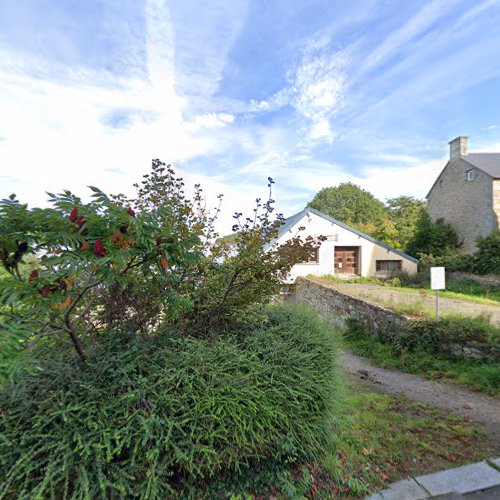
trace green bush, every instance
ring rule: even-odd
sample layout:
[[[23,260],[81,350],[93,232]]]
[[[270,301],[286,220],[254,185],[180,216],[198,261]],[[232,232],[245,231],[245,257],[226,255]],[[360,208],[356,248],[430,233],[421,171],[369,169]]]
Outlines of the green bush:
[[[470,318],[469,317],[446,317],[437,322],[433,320],[413,321],[398,334],[391,334],[390,340],[399,350],[412,352],[421,351],[453,357],[461,357],[461,354],[450,349],[451,344],[462,347],[473,345],[487,347],[500,344],[500,328],[490,324],[487,320],[479,318]]]
[[[316,458],[324,443],[328,415],[336,394],[333,370],[334,340],[331,330],[313,312],[295,305],[274,305],[263,309],[256,319],[244,321],[223,334],[207,338],[178,336],[168,332],[147,336],[105,335],[88,350],[88,362],[83,368],[69,349],[53,351],[47,343],[39,345],[35,352],[38,369],[22,376],[15,385],[5,385],[0,394],[0,498],[165,498],[175,496],[201,496],[227,482],[229,477],[244,477],[246,471],[268,466],[268,470],[279,470],[280,465]]]
[[[478,249],[474,256],[473,270],[480,274],[500,274],[500,230],[496,230],[486,236],[477,239],[477,245]]]
[[[496,230],[486,236],[478,238],[476,242],[478,250],[472,254],[463,254],[455,251],[441,255],[429,255],[421,254],[420,258],[419,266],[422,270],[432,266],[442,266],[446,267],[448,271],[459,271],[476,273],[482,275],[487,274],[496,275],[500,275],[500,230]]]
[[[441,217],[433,223],[427,211],[423,211],[420,216],[417,227],[412,239],[408,244],[405,251],[411,255],[420,257],[422,254],[441,255],[445,255],[455,252],[461,243],[456,233],[451,225],[447,223]]]
[[[419,269],[422,270],[428,271],[428,268],[435,266],[444,266],[449,271],[457,271],[472,272],[474,264],[474,256],[467,254],[463,254],[455,252],[450,254],[437,256],[421,254],[419,264]]]
[[[462,316],[447,316],[438,321],[432,320],[417,320],[408,322],[406,326],[395,329],[390,329],[376,332],[376,336],[380,342],[390,345],[396,353],[401,354],[408,352],[419,352],[438,355],[453,358],[461,358],[463,354],[451,349],[451,345],[466,347],[472,345],[489,350],[492,346],[500,350],[500,328],[483,318],[473,318]],[[345,336],[351,340],[360,340],[369,336],[367,328],[354,318],[348,318]]]

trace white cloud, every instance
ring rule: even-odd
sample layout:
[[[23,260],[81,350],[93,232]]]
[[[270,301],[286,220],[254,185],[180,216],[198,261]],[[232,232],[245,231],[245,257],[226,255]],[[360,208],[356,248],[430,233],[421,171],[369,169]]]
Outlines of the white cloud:
[[[415,165],[396,168],[386,168],[379,166],[368,166],[363,169],[363,175],[360,184],[382,200],[403,195],[413,196],[419,198],[425,197],[432,186],[437,177],[448,161],[448,157],[443,157],[438,159],[427,161],[416,161]]]
[[[195,132],[201,128],[219,128],[224,127],[234,122],[235,118],[234,114],[224,113],[206,113],[208,114],[197,115],[191,123],[186,123],[185,128],[191,132]]]
[[[314,147],[314,143],[321,140],[332,144],[337,132],[331,129],[331,118],[343,107],[347,84],[345,69],[349,58],[348,51],[332,51],[329,37],[320,37],[309,40],[306,44],[301,61],[297,68],[289,74],[290,86],[288,90],[289,101],[299,114],[306,119],[304,126],[310,130],[306,138],[313,140],[313,144],[307,145],[306,139],[302,141],[301,147]]]
[[[274,111],[290,104],[291,96],[291,90],[288,88],[284,88],[277,92],[267,99],[259,101],[251,100],[248,107],[248,112],[263,112]]]
[[[365,60],[363,64],[360,68],[360,73],[352,79],[356,79],[382,63],[404,47],[412,40],[416,38],[427,30],[448,13],[449,9],[455,6],[464,0],[434,0],[424,4],[422,8],[413,16],[401,26],[392,32],[385,39]]]
[[[310,132],[309,137],[312,139],[324,139],[331,144],[335,136],[330,127],[328,120],[322,119],[314,124]]]
[[[270,112],[289,105],[293,107],[301,118],[305,118],[303,127],[311,129],[308,135],[313,140],[323,139],[330,144],[335,137],[337,132],[332,131],[329,121],[343,106],[347,87],[346,67],[349,59],[349,50],[339,51],[332,51],[329,37],[321,36],[307,41],[303,50],[301,59],[298,65],[290,70],[287,75],[288,85],[266,99],[259,101],[251,100],[248,107],[248,112]]]
[[[345,61],[343,53],[329,54],[324,53],[317,55],[306,54],[303,62],[297,71],[294,83],[296,95],[294,102],[296,109],[306,117],[313,120],[331,115],[337,111],[342,104],[346,83],[344,71]]]
[[[151,158],[157,157],[185,166],[177,172],[187,179],[189,186],[203,180],[208,190],[208,199],[216,200],[216,194],[226,192],[226,207],[232,211],[243,198],[248,186],[229,186],[221,179],[191,173],[186,168],[186,160],[211,153],[221,153],[228,144],[218,136],[218,129],[234,122],[234,115],[227,113],[200,114],[193,123],[185,121],[183,117],[188,101],[175,90],[175,46],[170,14],[163,0],[148,0],[146,4],[147,28],[146,37],[147,59],[147,79],[124,78],[104,72],[95,73],[84,67],[73,67],[70,76],[59,81],[53,67],[33,71],[33,60],[21,53],[0,57],[0,133],[1,140],[0,155],[1,198],[13,192],[34,205],[43,205],[46,201],[45,191],[59,192],[65,187],[85,196],[85,186],[96,185],[109,192],[131,192],[132,186],[149,168]],[[193,133],[198,129],[203,129],[203,133]],[[115,119],[120,121],[120,126],[116,127]],[[0,56],[5,54],[0,45]]]
[[[229,54],[244,27],[250,4],[249,0],[213,0],[209,2],[204,1],[174,2],[169,3],[172,14],[175,39],[175,61],[176,71],[175,80],[176,88],[179,94],[188,96],[200,106],[210,107],[214,95],[218,90],[227,62]]]

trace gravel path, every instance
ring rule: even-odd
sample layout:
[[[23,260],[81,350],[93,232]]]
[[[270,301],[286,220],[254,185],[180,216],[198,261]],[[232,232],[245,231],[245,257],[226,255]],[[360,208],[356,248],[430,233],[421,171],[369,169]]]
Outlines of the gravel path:
[[[347,294],[355,296],[390,307],[390,303],[397,304],[420,304],[430,312],[434,312],[435,302],[435,295],[429,292],[425,294],[400,292],[389,288],[377,285],[364,283],[336,283],[318,280],[321,284],[335,288]],[[500,324],[500,306],[477,303],[464,300],[440,297],[439,304],[441,313],[457,313],[473,317],[481,315],[489,316],[491,323]]]
[[[453,414],[473,420],[482,424],[488,432],[493,444],[500,447],[500,401],[492,397],[478,393],[473,392],[455,385],[441,382],[427,380],[417,375],[393,371],[374,366],[364,358],[353,354],[348,351],[343,351],[339,359],[341,367],[356,378],[371,384],[376,392],[405,396],[411,400],[426,403],[448,411]]]

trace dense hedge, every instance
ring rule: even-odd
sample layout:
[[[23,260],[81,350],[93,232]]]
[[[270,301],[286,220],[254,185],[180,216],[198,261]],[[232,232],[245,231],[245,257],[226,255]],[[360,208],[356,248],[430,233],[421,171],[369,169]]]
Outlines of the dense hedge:
[[[215,338],[181,338],[168,333],[131,338],[125,343],[123,337],[104,337],[90,353],[86,368],[74,361],[73,353],[38,352],[39,371],[25,375],[14,385],[6,385],[0,394],[0,498],[165,498],[179,496],[202,496],[219,478],[246,473],[247,468],[262,464],[282,464],[316,457],[322,447],[330,407],[335,398],[334,341],[330,330],[313,312],[297,306],[276,305],[266,308],[261,316]]]
[[[452,253],[439,256],[425,255],[421,255],[420,262],[420,268],[434,266],[444,266],[450,271],[461,271],[475,273],[483,275],[487,274],[494,275],[500,275],[500,230],[496,230],[484,237],[476,239],[477,249],[476,253],[470,254]]]
[[[479,348],[493,358],[497,358],[500,351],[500,327],[492,324],[486,319],[457,316],[444,317],[440,321],[430,320],[419,320],[409,321],[406,326],[377,332],[376,337],[381,342],[390,345],[396,353],[401,354],[405,352],[420,352],[439,355],[451,358],[462,358],[464,348],[473,347]],[[346,337],[354,340],[361,339],[370,335],[366,328],[353,318],[348,318],[347,323]],[[459,346],[462,350],[453,349]]]

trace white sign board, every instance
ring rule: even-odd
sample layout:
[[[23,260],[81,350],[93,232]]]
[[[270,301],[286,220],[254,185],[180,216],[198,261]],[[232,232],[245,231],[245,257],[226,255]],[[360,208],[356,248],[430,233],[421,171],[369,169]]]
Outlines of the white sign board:
[[[445,290],[445,267],[430,267],[431,279],[431,290]]]

